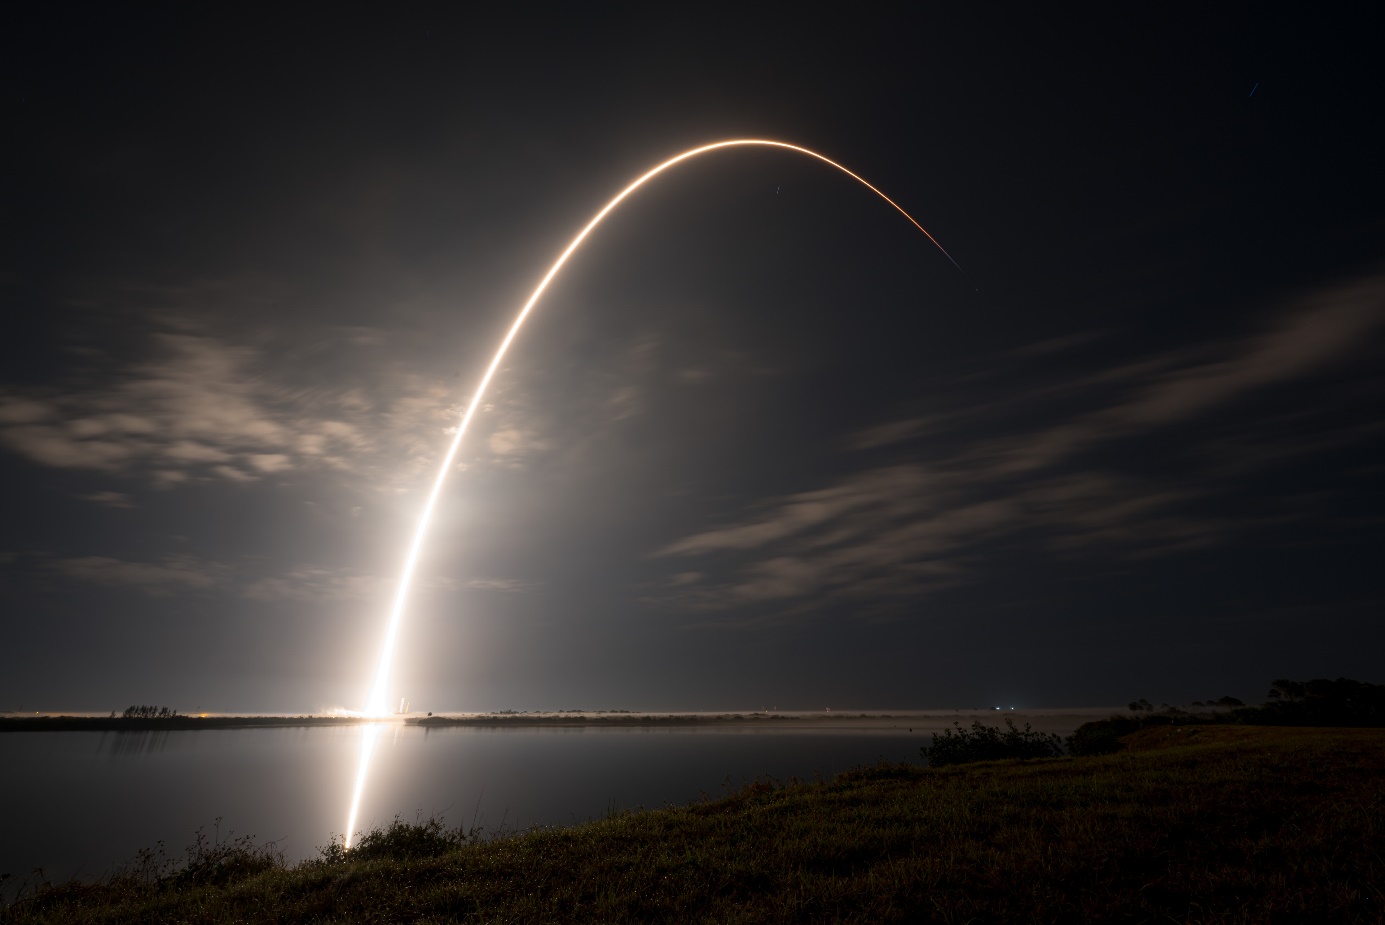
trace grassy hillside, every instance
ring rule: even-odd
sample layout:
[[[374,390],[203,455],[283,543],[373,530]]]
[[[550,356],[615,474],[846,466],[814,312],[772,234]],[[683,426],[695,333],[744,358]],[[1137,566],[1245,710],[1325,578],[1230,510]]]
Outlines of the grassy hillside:
[[[1385,730],[1206,727],[1154,727],[1134,735],[1129,751],[1101,757],[998,762],[935,769],[883,767],[852,772],[825,783],[753,786],[727,798],[679,808],[623,815],[586,825],[450,846],[421,832],[342,859],[309,862],[290,869],[188,871],[152,884],[131,879],[54,888],[0,913],[3,922],[387,922],[410,921],[542,922],[1069,922],[1073,921],[1212,922],[1381,922],[1385,914]]]

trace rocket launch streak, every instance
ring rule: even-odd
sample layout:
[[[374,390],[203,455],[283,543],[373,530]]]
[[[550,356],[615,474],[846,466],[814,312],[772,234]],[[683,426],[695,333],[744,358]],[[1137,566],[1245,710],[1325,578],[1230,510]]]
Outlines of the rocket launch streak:
[[[681,153],[652,168],[631,183],[605,205],[575,236],[544,275],[512,324],[488,367],[463,415],[435,479],[411,541],[394,598],[365,713],[371,716],[382,716],[388,713],[388,688],[394,651],[418,559],[439,495],[453,464],[467,429],[507,351],[527,318],[554,278],[594,229],[623,201],[650,180],[677,164],[710,152],[734,147],[763,147],[780,149],[811,157],[840,171],[866,187],[895,209],[928,238],[959,271],[965,273],[935,238],[903,208],[866,180],[837,162],[809,149],[780,141],[760,139],[734,139],[704,145]],[[371,755],[374,736],[367,732],[368,740],[364,740],[345,842],[349,847]]]

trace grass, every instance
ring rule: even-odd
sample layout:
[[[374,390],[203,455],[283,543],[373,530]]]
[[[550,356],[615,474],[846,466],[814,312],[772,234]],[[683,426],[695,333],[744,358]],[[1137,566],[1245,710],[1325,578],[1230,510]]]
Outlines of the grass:
[[[113,879],[101,885],[60,884],[0,912],[0,922],[719,922],[1381,922],[1385,917],[1385,730],[1297,729],[1201,726],[1150,728],[1131,736],[1129,750],[1113,755],[923,768],[891,765],[853,771],[825,783],[755,784],[723,799],[481,841],[399,830],[399,852],[384,833],[371,852],[249,872],[229,881]]]

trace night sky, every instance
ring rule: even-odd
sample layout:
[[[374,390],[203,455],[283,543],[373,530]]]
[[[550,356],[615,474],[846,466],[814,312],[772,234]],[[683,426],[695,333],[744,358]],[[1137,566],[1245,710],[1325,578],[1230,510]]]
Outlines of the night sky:
[[[964,276],[899,214],[848,178],[804,157],[768,150],[719,151],[668,172],[614,212],[558,279],[507,360],[444,495],[399,646],[393,691],[421,710],[1030,707],[1263,696],[1274,677],[1381,677],[1385,309],[1385,201],[1379,176],[1380,57],[1364,18],[1249,6],[996,11],[721,8],[514,5],[510,19],[460,6],[337,8],[53,4],[2,29],[4,131],[0,160],[0,710],[118,710],[137,702],[194,710],[298,711],[362,705],[407,536],[457,417],[514,313],[570,237],[633,176],[685,148],[730,137],[768,137],[810,147],[858,172],[916,216],[967,271]]]

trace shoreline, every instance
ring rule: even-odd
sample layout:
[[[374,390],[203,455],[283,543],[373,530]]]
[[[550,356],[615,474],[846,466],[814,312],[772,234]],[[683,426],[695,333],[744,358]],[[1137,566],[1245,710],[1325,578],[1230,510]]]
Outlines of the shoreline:
[[[1119,712],[1118,708],[1085,707],[1003,711],[980,709],[811,712],[801,711],[636,712],[626,711],[497,712],[417,714],[370,717],[313,714],[287,715],[233,715],[211,714],[186,715],[164,718],[131,718],[84,714],[0,714],[0,732],[119,731],[188,731],[214,729],[350,726],[371,723],[393,723],[427,729],[454,727],[617,727],[784,726],[798,728],[855,726],[873,728],[900,726],[943,729],[958,721],[966,725],[977,719],[1009,717],[1021,724],[1029,723],[1042,730],[1048,727],[1071,728],[1087,720],[1103,718]]]

